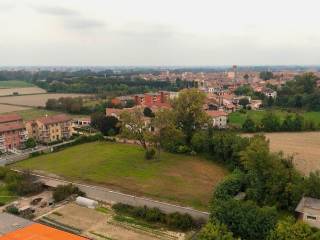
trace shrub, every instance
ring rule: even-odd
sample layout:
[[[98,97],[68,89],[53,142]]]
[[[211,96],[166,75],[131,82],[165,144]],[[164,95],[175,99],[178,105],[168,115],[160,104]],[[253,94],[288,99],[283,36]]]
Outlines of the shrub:
[[[232,198],[244,188],[245,180],[245,174],[239,170],[235,170],[232,174],[228,176],[216,187],[213,195],[213,199],[216,200],[226,200]]]
[[[180,145],[177,149],[177,153],[186,153],[190,152],[190,148],[188,146],[184,145]]]
[[[176,213],[172,213],[166,216],[166,223],[170,228],[182,230],[186,230],[191,229],[194,225],[194,223],[192,217],[188,214],[183,214],[183,215],[177,212]]]
[[[148,161],[149,160],[153,159],[156,153],[156,150],[153,148],[149,148],[151,149],[147,149],[145,153],[145,157]]]
[[[7,206],[5,210],[7,210],[5,211],[11,214],[18,215],[19,215],[19,211],[18,208],[12,205],[8,206]]]
[[[82,196],[86,195],[84,193],[79,190],[79,188],[71,184],[67,185],[60,185],[55,189],[53,193],[53,197],[55,201],[55,202],[59,202],[64,200],[74,194],[77,195]]]
[[[111,206],[117,214],[126,215],[144,220],[148,222],[157,223],[161,223],[165,225],[171,229],[183,230],[184,231],[189,230],[196,227],[201,227],[203,222],[201,221],[196,222],[189,214],[181,214],[177,212],[176,213],[168,214],[163,213],[160,209],[156,208],[149,208],[145,206],[143,207],[134,207],[126,204],[118,203]]]

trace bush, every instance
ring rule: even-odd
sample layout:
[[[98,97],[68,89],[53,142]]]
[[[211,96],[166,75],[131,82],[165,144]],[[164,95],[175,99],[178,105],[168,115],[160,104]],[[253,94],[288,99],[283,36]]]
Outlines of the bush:
[[[186,231],[196,227],[201,227],[201,221],[195,222],[189,214],[181,214],[177,212],[176,213],[168,214],[163,213],[160,209],[156,208],[149,208],[145,206],[143,207],[135,207],[120,203],[116,203],[112,207],[117,214],[126,215],[144,220],[148,222],[157,223],[161,223],[170,228],[170,229],[174,229]]]
[[[19,215],[19,211],[18,208],[12,205],[8,206],[7,206],[5,210],[7,211],[5,212],[7,212],[14,215]]]
[[[186,153],[190,152],[190,148],[188,146],[184,145],[180,145],[177,150],[177,153],[182,153],[180,154],[185,153]]]
[[[77,195],[82,196],[86,195],[84,193],[79,190],[79,188],[71,184],[67,185],[60,185],[55,189],[53,193],[53,197],[55,201],[55,202],[59,202],[64,200],[74,194]]]
[[[183,231],[191,229],[194,225],[194,223],[192,217],[188,214],[183,214],[183,215],[177,212],[175,213],[174,213],[167,215],[166,219],[166,223],[170,228],[174,229],[185,230]]]
[[[227,200],[234,197],[237,194],[244,188],[245,182],[245,174],[239,170],[235,170],[232,174],[226,177],[215,189],[213,196],[213,200]]]
[[[156,150],[153,148],[149,149],[147,149],[145,153],[145,157],[148,161],[149,160],[153,159],[156,153]]]

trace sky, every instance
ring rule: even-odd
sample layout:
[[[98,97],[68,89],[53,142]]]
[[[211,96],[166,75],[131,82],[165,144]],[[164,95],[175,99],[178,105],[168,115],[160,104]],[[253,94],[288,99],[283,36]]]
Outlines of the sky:
[[[61,65],[129,66],[142,65],[149,66],[187,66],[248,65],[313,65],[320,64],[320,16],[319,12],[320,0],[161,0],[0,0],[0,66],[25,65]]]

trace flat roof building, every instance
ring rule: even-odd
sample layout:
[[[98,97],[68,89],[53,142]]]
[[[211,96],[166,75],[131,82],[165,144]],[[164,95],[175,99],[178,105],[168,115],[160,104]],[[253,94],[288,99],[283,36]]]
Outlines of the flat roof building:
[[[80,236],[63,231],[41,224],[36,223],[10,214],[4,213],[0,213],[0,240],[88,240],[88,239]]]

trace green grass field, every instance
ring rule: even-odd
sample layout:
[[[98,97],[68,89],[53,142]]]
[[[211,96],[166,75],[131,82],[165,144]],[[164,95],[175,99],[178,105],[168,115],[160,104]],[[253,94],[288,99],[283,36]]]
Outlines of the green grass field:
[[[30,87],[34,87],[34,85],[30,83],[24,81],[16,80],[11,80],[7,81],[0,81],[0,88],[19,88]]]
[[[256,122],[260,122],[263,117],[266,113],[266,110],[259,110],[255,111],[251,110],[252,111],[246,111],[246,113],[241,113],[238,111],[230,114],[229,117],[229,123],[234,126],[241,127],[245,120],[249,117],[255,121]],[[301,112],[305,120],[311,121],[315,122],[316,126],[320,124],[320,112]],[[277,110],[273,110],[280,118],[281,122],[283,120],[288,113],[287,111]]]
[[[9,203],[9,202],[14,201],[15,197],[12,194],[6,187],[7,186],[1,185],[0,186],[0,205],[3,205]]]
[[[178,155],[162,152],[160,160],[152,161],[144,159],[144,152],[141,147],[133,145],[102,142],[94,142],[71,147],[61,151],[29,159],[12,165],[15,168],[37,170],[62,176],[67,179],[99,184],[124,192],[151,197],[158,199],[193,207],[200,209],[207,209],[213,190],[217,183],[221,181],[227,173],[223,167],[197,156]]]

